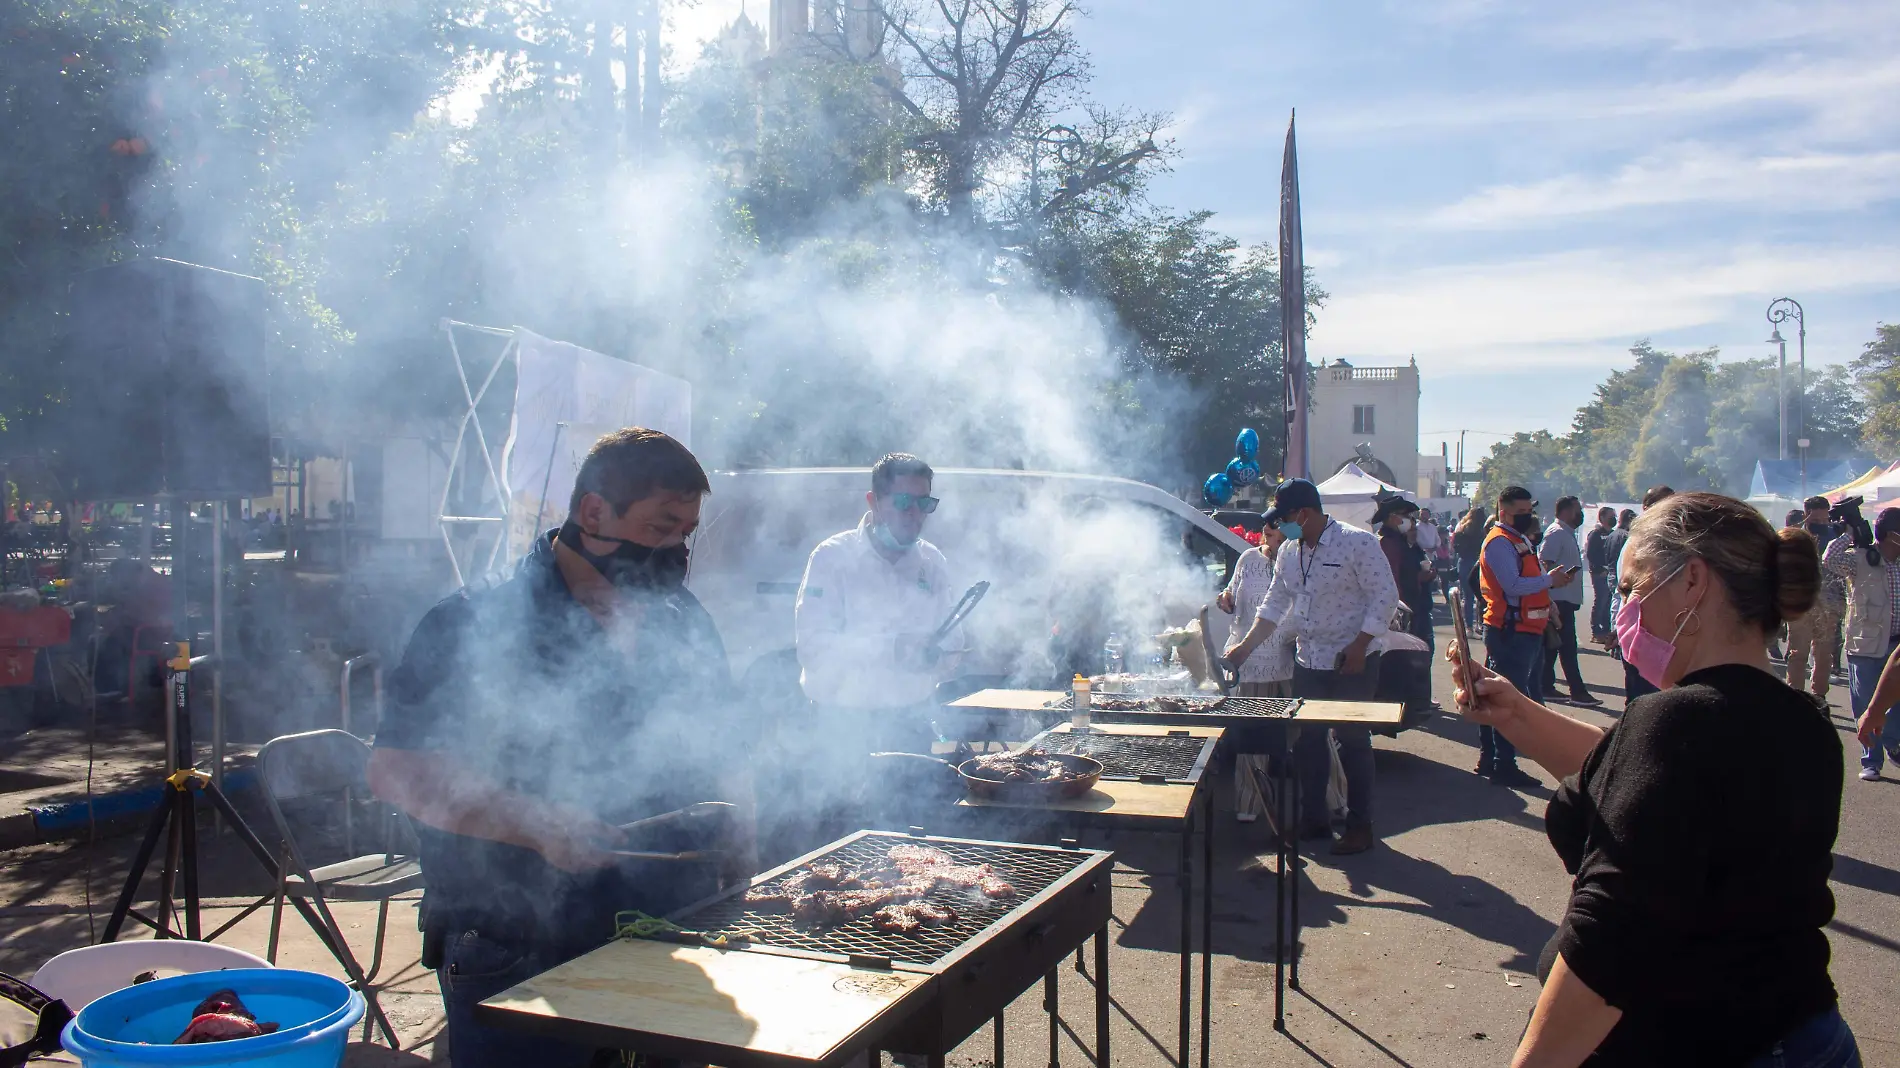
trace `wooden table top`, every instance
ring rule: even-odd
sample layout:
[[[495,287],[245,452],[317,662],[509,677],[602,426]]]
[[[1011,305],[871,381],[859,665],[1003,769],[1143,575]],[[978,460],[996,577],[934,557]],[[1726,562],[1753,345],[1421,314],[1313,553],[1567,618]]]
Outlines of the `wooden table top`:
[[[936,977],[924,970],[856,968],[841,962],[738,949],[728,950],[644,940],[617,940],[543,973],[483,1002],[478,1014],[488,1023],[574,1041],[735,1066],[837,1065],[871,1045],[925,997]]]
[[[1307,699],[1301,702],[1291,721],[1304,724],[1394,726],[1401,725],[1404,708],[1399,703],[1330,701]],[[950,707],[1015,711],[1057,711],[1046,706],[1069,696],[1067,691],[1041,690],[987,689],[977,692],[951,703]],[[1246,720],[1261,723],[1288,722],[1284,719],[1260,717]],[[1163,724],[1151,723],[1144,729],[1155,730]],[[1116,694],[1103,696],[1127,697],[1136,695]],[[1098,722],[1097,728],[1109,726]]]
[[[1186,823],[1205,780],[1197,784],[1167,783],[1146,783],[1122,780],[1102,780],[1088,793],[1076,798],[1049,802],[1021,802],[965,798],[957,802],[957,808],[974,816],[981,810],[997,810],[1021,813],[1046,813],[1099,825],[1173,831]],[[1170,728],[1163,726],[1127,724],[1093,724],[1092,731],[1125,736],[1163,736],[1173,729],[1197,738],[1220,738],[1224,733],[1222,728],[1197,726]],[[1072,730],[1066,722],[1054,729],[1062,733]]]

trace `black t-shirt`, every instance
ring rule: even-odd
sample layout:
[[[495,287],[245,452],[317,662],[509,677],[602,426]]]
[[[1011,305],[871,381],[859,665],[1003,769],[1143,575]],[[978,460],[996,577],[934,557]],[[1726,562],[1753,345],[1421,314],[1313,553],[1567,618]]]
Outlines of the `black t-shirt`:
[[[379,748],[441,751],[475,773],[514,791],[567,804],[613,825],[711,798],[724,763],[736,759],[731,722],[734,706],[724,649],[709,615],[683,585],[682,558],[658,554],[628,592],[638,604],[634,632],[617,640],[571,596],[555,562],[551,537],[543,537],[510,576],[458,592],[435,607],[420,622],[390,683],[391,703],[375,742]],[[559,871],[533,851],[417,825],[428,906],[504,937],[575,950],[609,939],[613,911],[637,908],[656,914],[686,903],[704,888],[703,873],[681,865],[633,864],[581,877]]]
[[[1835,730],[1811,699],[1755,668],[1727,664],[1692,673],[1670,690],[1638,698],[1551,801],[1546,814],[1547,835],[1575,880],[1566,915],[1545,954],[1544,973],[1559,951],[1574,974],[1624,1014],[1589,1065],[1742,1065],[1803,1020],[1836,1004],[1824,929],[1835,909],[1828,883],[1842,795],[1842,748]]]

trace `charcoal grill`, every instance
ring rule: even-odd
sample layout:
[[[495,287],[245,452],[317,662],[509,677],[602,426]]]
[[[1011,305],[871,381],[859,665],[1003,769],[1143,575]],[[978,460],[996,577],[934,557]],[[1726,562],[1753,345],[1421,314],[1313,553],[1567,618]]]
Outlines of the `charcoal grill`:
[[[1089,756],[1104,765],[1103,778],[1134,781],[1194,784],[1199,782],[1219,742],[1219,738],[1198,738],[1185,732],[1138,735],[1110,734],[1078,729],[1065,731],[1048,731],[1031,739],[1023,748],[1031,751]]]
[[[709,938],[742,930],[763,932],[754,952],[793,952],[839,955],[862,967],[918,966],[938,972],[937,998],[917,1008],[879,1044],[883,1050],[939,1058],[991,1019],[999,1020],[996,1064],[1002,1063],[1001,1016],[1004,1007],[1042,978],[1051,986],[1054,970],[1069,952],[1079,952],[1091,936],[1096,936],[1099,1064],[1107,1062],[1107,926],[1111,913],[1112,853],[1072,848],[862,831],[750,880],[750,885],[687,908],[669,918]],[[801,927],[788,915],[759,913],[745,907],[743,893],[828,862],[871,868],[886,867],[890,847],[905,844],[929,845],[947,852],[958,864],[988,864],[1017,890],[1016,897],[999,901],[951,888],[934,889],[925,899],[957,910],[956,922],[907,934],[878,931],[867,916],[826,930]]]
[[[1223,698],[1174,697],[1169,700],[1181,702],[1189,710],[1182,712],[1170,712],[1152,704],[1150,697],[1146,708],[1124,711],[1091,707],[1090,716],[1106,723],[1126,723],[1156,725],[1230,727],[1294,718],[1304,702],[1297,698],[1230,697]],[[1049,706],[1052,711],[1069,711],[1074,703],[1071,695],[1065,695]],[[1105,697],[1118,697],[1122,695],[1101,695]]]

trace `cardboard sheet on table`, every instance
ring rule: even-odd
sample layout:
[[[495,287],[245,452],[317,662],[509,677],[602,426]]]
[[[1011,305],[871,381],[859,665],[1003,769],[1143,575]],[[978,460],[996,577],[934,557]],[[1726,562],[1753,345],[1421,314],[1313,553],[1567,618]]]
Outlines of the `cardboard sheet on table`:
[[[729,951],[655,941],[616,941],[541,974],[482,1003],[484,1009],[524,1018],[518,1022],[542,1034],[559,1035],[561,1023],[587,1026],[591,1039],[599,1040],[602,1029],[623,1033],[628,1048],[639,1048],[639,1036],[652,1035],[818,1064],[855,1044],[878,1020],[895,1020],[899,1006],[923,993],[935,977],[927,973],[856,968],[840,963],[740,950]]]

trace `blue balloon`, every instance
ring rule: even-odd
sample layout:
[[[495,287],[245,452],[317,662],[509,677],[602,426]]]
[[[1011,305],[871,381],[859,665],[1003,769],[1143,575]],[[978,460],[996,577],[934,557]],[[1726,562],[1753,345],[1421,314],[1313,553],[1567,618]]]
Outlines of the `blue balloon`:
[[[1231,481],[1225,473],[1216,473],[1208,478],[1204,484],[1204,497],[1212,505],[1216,507],[1223,506],[1233,498],[1233,486]]]
[[[1236,458],[1228,466],[1225,473],[1232,484],[1238,487],[1251,486],[1260,479],[1261,473],[1257,464],[1250,459]]]
[[[1253,428],[1245,428],[1240,431],[1236,439],[1235,450],[1240,458],[1250,461],[1256,460],[1259,446],[1259,435]]]

